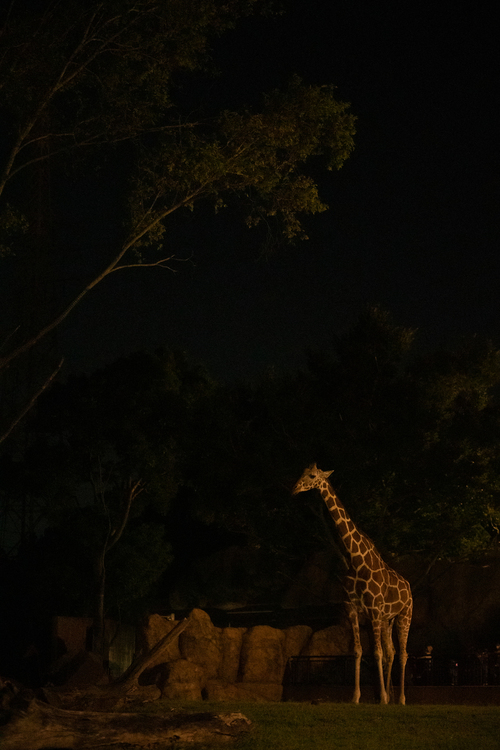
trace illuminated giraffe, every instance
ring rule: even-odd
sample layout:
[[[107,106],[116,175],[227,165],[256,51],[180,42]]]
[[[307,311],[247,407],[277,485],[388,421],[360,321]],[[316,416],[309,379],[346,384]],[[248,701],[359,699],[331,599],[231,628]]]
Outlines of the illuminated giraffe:
[[[344,584],[348,599],[346,604],[354,638],[355,668],[355,683],[353,702],[359,703],[360,693],[360,669],[362,650],[359,628],[359,613],[367,616],[371,623],[374,639],[374,655],[377,663],[380,685],[380,703],[388,703],[391,673],[395,650],[392,637],[392,630],[395,623],[399,642],[399,653],[401,676],[399,703],[405,704],[404,679],[407,656],[406,645],[411,622],[413,602],[409,583],[385,563],[371,541],[357,529],[342,505],[328,479],[332,471],[323,472],[314,464],[305,470],[291,492],[295,494],[314,488],[318,489],[337,528],[350,563]]]

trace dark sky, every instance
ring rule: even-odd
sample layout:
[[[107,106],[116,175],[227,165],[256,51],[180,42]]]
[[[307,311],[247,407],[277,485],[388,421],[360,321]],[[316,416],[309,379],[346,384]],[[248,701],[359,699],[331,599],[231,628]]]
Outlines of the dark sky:
[[[242,229],[232,230],[227,220],[185,229],[179,254],[192,257],[174,273],[153,269],[115,274],[98,286],[64,326],[59,338],[72,369],[89,371],[126,353],[165,344],[182,348],[219,378],[252,376],[271,366],[281,371],[301,366],[306,346],[328,346],[333,335],[344,332],[366,304],[380,304],[391,311],[397,323],[419,328],[423,345],[454,345],[460,336],[475,333],[490,336],[500,344],[499,161],[498,135],[499,49],[494,13],[481,3],[332,0],[288,0],[288,14],[276,20],[252,19],[222,39],[216,56],[224,74],[203,93],[230,106],[256,102],[258,93],[285,84],[294,72],[310,83],[335,83],[339,99],[350,102],[358,120],[355,153],[340,171],[321,179],[322,197],[331,205],[330,211],[307,222],[310,239],[263,260]]]

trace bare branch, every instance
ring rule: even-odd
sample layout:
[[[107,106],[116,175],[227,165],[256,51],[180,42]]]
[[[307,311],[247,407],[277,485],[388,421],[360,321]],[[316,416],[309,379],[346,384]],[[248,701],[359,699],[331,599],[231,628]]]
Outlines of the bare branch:
[[[187,196],[168,208],[159,213],[143,228],[125,242],[119,252],[106,268],[92,280],[52,322],[39,331],[36,335],[14,350],[8,355],[0,359],[0,371],[6,367],[20,355],[34,347],[42,339],[63,322],[84,297],[105,278],[114,271],[126,267],[118,265],[127,252],[166,217],[180,208],[191,203],[202,194],[210,182],[205,183]]]
[[[127,502],[122,518],[120,527],[106,543],[104,553],[107,553],[120,539],[126,526],[128,521],[133,500],[142,492],[144,488],[142,484],[142,480],[138,480],[134,483],[130,477],[128,489]]]
[[[20,329],[20,325],[18,325],[6,337],[0,346],[0,350],[4,348],[7,344],[10,338],[15,335],[18,330]]]
[[[58,374],[64,362],[64,358],[61,359],[57,367],[53,372],[46,380],[13,422],[4,434],[0,438],[0,444],[10,435],[13,430],[26,415],[34,405],[41,394],[50,384]]]
[[[89,64],[102,54],[129,28],[137,21],[138,16],[131,18],[130,22],[109,36],[100,39],[99,34],[117,19],[116,17],[108,19],[94,29],[91,28],[97,14],[93,14],[90,18],[82,33],[81,38],[67,58],[55,81],[49,85],[34,112],[19,129],[18,136],[11,149],[5,164],[0,181],[0,194],[2,193],[7,183],[16,172],[24,167],[19,167],[14,170],[14,164],[27,139],[49,104],[58,92],[68,87],[72,81],[86,70]],[[99,45],[80,61],[78,57],[93,41]]]
[[[135,268],[147,268],[156,267],[163,268],[172,272],[176,274],[177,270],[166,264],[170,261],[183,262],[191,260],[192,256],[188,258],[178,258],[172,254],[172,256],[159,260],[155,262],[149,262],[130,264],[126,264],[120,265],[110,271],[110,273],[120,270],[124,269]]]

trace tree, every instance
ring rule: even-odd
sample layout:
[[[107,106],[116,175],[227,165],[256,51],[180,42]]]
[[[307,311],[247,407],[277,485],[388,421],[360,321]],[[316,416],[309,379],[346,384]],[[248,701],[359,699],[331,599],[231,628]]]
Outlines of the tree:
[[[38,494],[44,497],[46,533],[34,547],[38,560],[33,574],[52,609],[68,608],[94,616],[94,651],[104,653],[104,617],[131,612],[143,604],[152,588],[173,559],[165,516],[184,479],[185,454],[192,429],[193,412],[214,385],[201,369],[192,365],[181,355],[166,350],[150,354],[138,354],[117,362],[88,378],[73,378],[65,385],[58,385],[40,401],[37,417],[31,425],[33,436],[24,464],[34,474],[42,461],[46,472],[38,478]],[[53,599],[65,590],[66,598]],[[49,565],[49,585],[45,580]]]
[[[500,382],[500,353],[491,342],[476,337],[464,342],[454,351],[441,351],[419,357],[411,364],[410,373],[418,392],[418,408],[414,413],[416,430],[421,447],[408,465],[406,489],[402,497],[407,497],[407,503],[401,507],[401,531],[406,528],[415,549],[425,549],[430,565],[439,557],[458,558],[476,554],[498,544],[500,523],[500,412],[498,399]]]
[[[329,350],[309,352],[308,371],[282,377],[271,374],[250,385],[233,389],[226,399],[226,410],[216,408],[221,423],[211,422],[210,449],[200,451],[198,484],[199,512],[213,522],[247,535],[250,543],[273,555],[273,571],[285,579],[312,551],[337,545],[334,532],[318,498],[291,499],[288,491],[301,470],[312,461],[335,472],[331,480],[356,523],[371,536],[384,555],[418,555],[429,572],[438,558],[453,560],[482,553],[498,543],[500,523],[500,413],[498,399],[500,380],[500,352],[490,343],[476,338],[453,351],[422,353],[415,347],[416,331],[396,324],[387,311],[374,307],[364,311],[351,329],[333,342]]]
[[[177,258],[174,252],[163,249],[173,214],[209,200],[216,210],[237,201],[249,226],[275,221],[288,239],[304,237],[300,215],[325,210],[314,179],[307,168],[321,156],[328,169],[339,169],[353,148],[354,119],[347,105],[334,99],[332,86],[308,86],[295,77],[286,91],[266,94],[261,110],[206,112],[192,116],[193,104],[185,92],[195,73],[208,72],[209,43],[245,15],[260,7],[258,0],[161,0],[124,0],[63,3],[48,1],[29,8],[14,3],[5,16],[0,41],[0,103],[8,134],[0,176],[0,199],[3,203],[4,252],[23,252],[18,236],[28,213],[23,202],[23,187],[42,164],[51,164],[52,180],[64,180],[63,169],[84,170],[102,163],[120,211],[115,212],[116,225],[97,249],[95,238],[87,237],[89,255],[96,254],[95,273],[83,287],[59,303],[59,311],[49,316],[34,330],[9,330],[0,362],[1,371],[48,337],[95,286],[119,269],[152,266],[170,268]],[[25,411],[24,407],[1,434],[4,440]],[[46,385],[51,376],[43,376],[34,396]],[[56,223],[61,220],[61,206],[53,208]],[[86,218],[96,226],[95,214]]]

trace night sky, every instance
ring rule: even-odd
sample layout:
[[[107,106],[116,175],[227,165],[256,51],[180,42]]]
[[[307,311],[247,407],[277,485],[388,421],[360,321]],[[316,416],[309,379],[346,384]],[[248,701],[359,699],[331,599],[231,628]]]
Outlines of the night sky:
[[[500,304],[498,101],[500,89],[498,38],[493,14],[481,3],[423,2],[410,4],[386,0],[288,0],[286,15],[276,19],[251,19],[219,40],[215,57],[223,75],[203,88],[202,95],[227,108],[257,103],[259,92],[285,85],[294,72],[310,83],[335,83],[339,100],[350,101],[357,121],[356,150],[340,171],[320,176],[321,193],[331,210],[306,222],[310,240],[263,257],[247,229],[234,226],[226,216],[217,221],[202,213],[188,220],[171,237],[171,251],[191,260],[178,264],[176,274],[153,268],[113,274],[94,290],[61,328],[58,342],[67,356],[68,370],[88,372],[132,351],[164,345],[184,349],[193,360],[201,362],[219,379],[252,377],[272,366],[281,373],[302,366],[306,347],[324,347],[351,325],[366,304],[378,304],[389,310],[397,323],[418,328],[421,346],[454,346],[461,336],[475,333],[491,337],[500,345]]]

